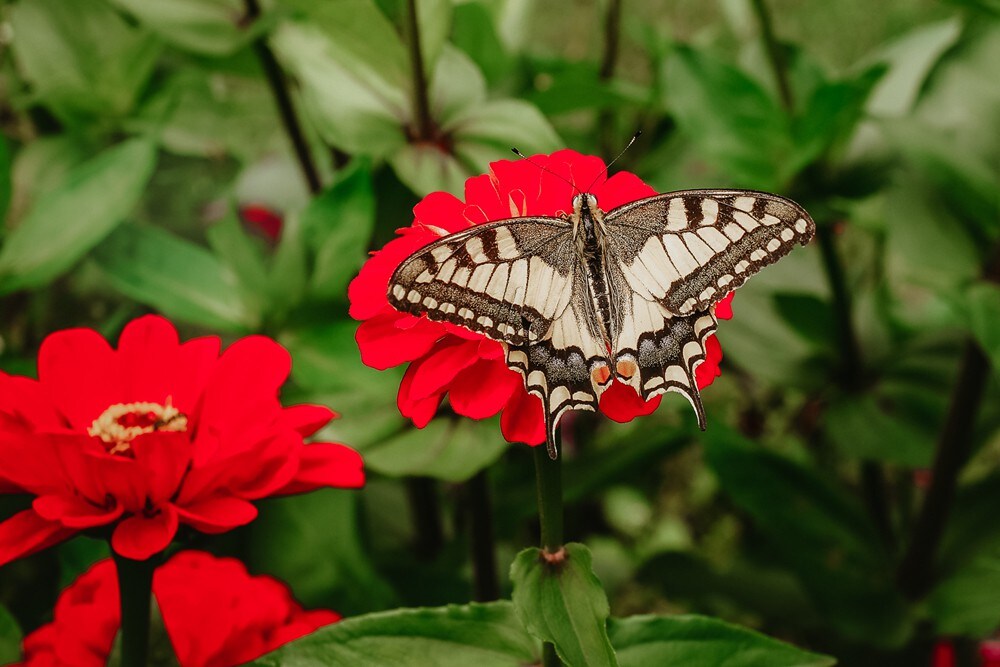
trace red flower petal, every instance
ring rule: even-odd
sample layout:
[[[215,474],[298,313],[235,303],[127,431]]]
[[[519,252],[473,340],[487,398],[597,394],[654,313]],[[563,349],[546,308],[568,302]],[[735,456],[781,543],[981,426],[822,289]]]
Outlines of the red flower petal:
[[[727,320],[733,318],[732,302],[735,292],[729,292],[723,299],[716,303],[715,308],[715,316],[719,319],[723,319]]]
[[[620,423],[628,422],[638,416],[649,415],[659,407],[661,400],[661,396],[656,396],[648,401],[643,401],[637,392],[630,386],[614,380],[606,391],[602,394],[599,405],[600,411],[613,420]]]
[[[443,393],[459,373],[477,362],[479,343],[472,341],[456,341],[447,339],[438,344],[426,355],[410,366],[415,369],[408,391],[410,399],[419,400]]]
[[[712,383],[716,377],[721,375],[721,371],[719,367],[722,357],[722,350],[716,336],[713,334],[705,342],[706,358],[695,370],[695,379],[699,389],[703,389]]]
[[[505,406],[514,390],[523,384],[522,377],[507,367],[503,362],[481,360],[459,374],[451,385],[449,392],[449,401],[456,413],[475,419],[481,419],[495,415]]]
[[[151,517],[140,515],[131,516],[118,524],[112,536],[111,544],[113,549],[122,556],[136,560],[144,560],[164,550],[172,540],[178,528],[178,516],[172,505],[165,504]]]
[[[403,329],[396,325],[401,318],[399,313],[393,311],[372,318],[362,323],[357,330],[356,337],[363,361],[368,366],[382,370],[416,359],[427,353],[441,337],[443,332],[441,325],[424,320],[427,325],[418,325]]]
[[[79,530],[107,524],[117,520],[123,513],[123,506],[116,503],[110,508],[96,506],[86,501],[80,496],[45,495],[35,498],[32,504],[32,509],[40,516],[49,521],[57,521],[69,528]]]
[[[438,408],[444,394],[436,394],[420,399],[413,399],[411,392],[413,378],[419,368],[418,364],[412,364],[407,370],[401,381],[397,397],[397,404],[401,414],[405,417],[410,418],[417,428],[423,428],[432,419]]]
[[[212,534],[224,532],[236,527],[249,523],[257,517],[258,511],[252,503],[238,498],[230,497],[216,497],[183,506],[176,506],[176,512],[181,522],[190,525],[200,531]]]
[[[351,305],[349,313],[351,317],[360,320],[365,320],[380,314],[387,306],[387,287],[392,274],[404,259],[420,248],[439,238],[438,234],[423,225],[399,230],[400,235],[371,257],[364,265],[356,278],[348,286],[348,297]]]
[[[39,380],[48,392],[55,405],[74,427],[85,431],[108,406],[124,402],[124,391],[120,384],[120,372],[118,360],[112,348],[102,336],[93,330],[78,328],[53,333],[44,340],[39,350],[38,363]]]
[[[282,412],[285,423],[304,437],[311,436],[337,416],[335,412],[324,406],[308,404],[303,404],[285,408]]]
[[[29,378],[8,375],[0,371],[0,414],[8,415],[11,419],[22,423],[24,428],[49,429],[55,430],[64,428],[68,425],[52,404],[44,387],[38,382]]]
[[[156,505],[174,496],[192,459],[193,445],[185,433],[160,431],[141,435],[133,440],[131,447],[135,457],[134,461],[142,468],[145,475],[145,493],[146,499]]]
[[[511,442],[519,442],[534,446],[544,443],[546,439],[542,401],[536,396],[527,393],[523,385],[513,391],[501,415],[501,431],[505,439]]]
[[[322,487],[345,488],[361,488],[365,482],[362,457],[358,452],[344,445],[333,443],[313,443],[304,447],[298,471],[292,481],[275,493],[279,495],[303,493]]]
[[[62,541],[77,532],[78,530],[65,527],[58,522],[44,519],[32,508],[18,513],[0,524],[0,567],[15,559],[26,556]]]
[[[179,338],[176,330],[170,322],[159,316],[149,315],[135,319],[127,324],[120,335],[117,354],[121,370],[121,385],[124,389],[123,395],[126,402],[147,401],[161,404],[177,390],[175,375],[178,369]]]

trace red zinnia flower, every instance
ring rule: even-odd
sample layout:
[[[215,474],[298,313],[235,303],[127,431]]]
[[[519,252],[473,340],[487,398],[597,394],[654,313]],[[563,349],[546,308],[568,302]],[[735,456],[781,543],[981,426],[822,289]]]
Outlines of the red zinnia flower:
[[[0,373],[0,492],[33,494],[32,506],[0,524],[0,565],[56,543],[82,530],[113,525],[112,546],[120,555],[141,560],[166,548],[182,523],[206,533],[221,533],[253,520],[258,512],[251,501],[278,494],[298,493],[324,486],[357,488],[364,483],[360,454],[344,445],[329,443],[304,444],[304,440],[334,417],[328,408],[309,405],[282,408],[277,394],[290,369],[290,356],[278,343],[258,335],[236,341],[221,355],[218,337],[197,338],[181,344],[173,326],[163,318],[148,315],[126,325],[116,351],[95,330],[71,329],[54,333],[44,341],[38,354],[38,380]]]
[[[397,267],[413,253],[439,238],[478,224],[519,216],[556,216],[569,211],[576,189],[558,176],[585,187],[594,182],[591,189],[604,211],[657,193],[632,173],[620,172],[606,179],[603,160],[564,149],[550,155],[538,155],[528,160],[492,162],[491,173],[466,180],[465,201],[443,192],[431,193],[415,206],[412,226],[398,230],[398,236],[367,262],[349,288],[350,315],[362,322],[356,335],[364,363],[379,370],[409,362],[398,393],[398,408],[420,428],[428,424],[447,392],[451,407],[459,414],[479,420],[501,412],[501,431],[508,441],[538,445],[545,441],[542,402],[526,392],[521,376],[507,367],[500,344],[461,327],[401,313],[390,306],[386,296],[390,278]],[[660,395],[645,403],[631,387],[615,381],[601,397],[600,410],[612,419],[622,422],[653,412],[660,404]],[[721,349],[714,334],[706,342],[707,359],[695,370],[699,389],[708,386],[720,372]],[[723,319],[731,318],[730,295],[717,305],[716,316]]]
[[[217,558],[205,552],[187,551],[178,554],[155,571],[152,588],[166,630],[180,667],[225,667],[245,663],[341,618],[338,614],[326,610],[304,611],[284,584],[268,576],[250,576],[243,564],[233,558]],[[107,663],[120,623],[118,581],[113,561],[107,559],[94,565],[63,592],[56,604],[53,621],[27,636],[23,641],[24,667],[101,667]]]

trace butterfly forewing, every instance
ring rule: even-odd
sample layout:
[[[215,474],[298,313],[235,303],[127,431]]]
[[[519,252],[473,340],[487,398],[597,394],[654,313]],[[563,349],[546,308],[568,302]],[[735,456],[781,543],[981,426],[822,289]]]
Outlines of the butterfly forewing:
[[[814,236],[815,226],[807,212],[790,200],[767,193],[726,190],[692,190],[661,195],[631,203],[610,211],[605,215],[609,253],[614,256],[631,288],[644,297],[661,303],[668,312],[678,316],[685,316],[704,311],[761,269],[788,253],[797,244],[805,244]]]
[[[576,268],[570,224],[560,218],[520,218],[473,227],[430,244],[409,258],[396,270],[389,283],[388,300],[396,309],[418,315],[425,313],[430,319],[450,322],[483,334],[497,341],[518,345],[535,341],[547,334],[553,322],[568,306],[572,293],[572,274]]]

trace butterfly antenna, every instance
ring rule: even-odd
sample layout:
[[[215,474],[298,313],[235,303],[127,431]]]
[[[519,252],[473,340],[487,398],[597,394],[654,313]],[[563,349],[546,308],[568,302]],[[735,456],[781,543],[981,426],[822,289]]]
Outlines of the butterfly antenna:
[[[626,145],[617,156],[608,163],[605,167],[595,178],[587,189],[588,193],[592,189],[594,185],[602,176],[606,175],[611,166],[621,158],[624,154],[634,143],[642,133],[642,130],[637,130]]]
[[[540,169],[553,175],[570,185],[575,191],[580,192],[579,188],[570,180],[550,169],[534,161],[530,158],[526,156],[515,147],[511,147],[511,151],[520,158],[526,161]]]

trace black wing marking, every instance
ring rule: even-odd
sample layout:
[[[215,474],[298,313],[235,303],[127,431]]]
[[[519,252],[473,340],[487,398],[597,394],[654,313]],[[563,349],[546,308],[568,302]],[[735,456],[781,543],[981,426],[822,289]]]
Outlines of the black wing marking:
[[[575,258],[569,222],[558,218],[519,218],[480,225],[443,238],[418,251],[399,266],[389,281],[387,300],[395,309],[417,315],[426,314],[429,319],[454,323],[498,341],[515,345],[536,341],[545,336],[555,319],[565,311],[572,295]]]
[[[791,200],[767,193],[737,190],[691,190],[660,195],[630,203],[612,210],[605,215],[609,253],[619,265],[630,287],[647,300],[659,302],[671,315],[688,316],[706,310],[758,271],[786,254],[797,244],[806,244],[815,234],[815,225],[808,213]]]

